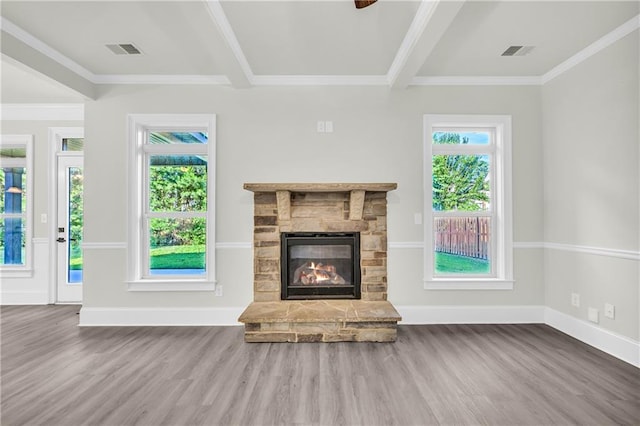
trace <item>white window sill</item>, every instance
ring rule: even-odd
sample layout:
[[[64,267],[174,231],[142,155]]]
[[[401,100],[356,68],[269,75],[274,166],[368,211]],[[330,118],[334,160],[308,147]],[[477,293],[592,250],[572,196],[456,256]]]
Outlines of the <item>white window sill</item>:
[[[167,292],[190,291],[215,291],[216,285],[216,281],[200,280],[162,280],[149,279],[145,280],[128,281],[128,291],[148,291]]]
[[[425,290],[512,290],[514,285],[514,280],[492,279],[474,279],[452,278],[450,279],[440,279],[424,280],[424,286]]]
[[[0,271],[0,278],[29,278],[33,277],[33,270],[24,268],[6,269],[2,268]]]

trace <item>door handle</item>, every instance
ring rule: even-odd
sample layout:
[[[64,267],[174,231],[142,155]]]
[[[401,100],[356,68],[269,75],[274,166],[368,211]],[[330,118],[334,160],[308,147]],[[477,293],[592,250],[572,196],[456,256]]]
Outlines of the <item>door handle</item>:
[[[66,239],[62,237],[59,238],[58,237],[56,241],[60,243],[62,243],[66,242]]]

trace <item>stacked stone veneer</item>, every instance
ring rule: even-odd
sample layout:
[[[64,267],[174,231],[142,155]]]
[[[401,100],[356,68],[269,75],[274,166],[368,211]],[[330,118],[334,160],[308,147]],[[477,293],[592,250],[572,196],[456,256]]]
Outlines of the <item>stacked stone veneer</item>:
[[[386,192],[396,188],[396,184],[244,184],[246,189],[254,192],[254,301],[238,319],[245,324],[245,340],[249,342],[368,341],[387,342],[396,340],[396,324],[401,318],[387,299],[387,203]],[[281,236],[282,232],[360,232],[361,300],[335,300],[295,301],[281,300]]]
[[[365,192],[364,198],[362,218],[358,220],[350,220],[350,192],[318,193],[319,192],[299,193],[292,192],[290,196],[290,215],[287,211],[279,216],[276,193],[255,193],[254,198],[255,207],[254,228],[254,302],[281,300],[280,254],[281,232],[360,232],[361,262],[361,299],[366,300],[387,300],[387,204],[385,192]]]

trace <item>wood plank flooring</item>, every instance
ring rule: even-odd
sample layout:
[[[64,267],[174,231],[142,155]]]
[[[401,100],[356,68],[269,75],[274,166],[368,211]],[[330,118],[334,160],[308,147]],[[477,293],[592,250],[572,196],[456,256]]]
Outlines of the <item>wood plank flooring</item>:
[[[285,425],[567,425],[640,424],[640,370],[569,337],[545,325],[461,325],[399,326],[397,343],[258,343],[244,343],[242,327],[131,327],[77,328],[79,306],[6,306],[1,308],[1,424],[5,426],[21,425]]]

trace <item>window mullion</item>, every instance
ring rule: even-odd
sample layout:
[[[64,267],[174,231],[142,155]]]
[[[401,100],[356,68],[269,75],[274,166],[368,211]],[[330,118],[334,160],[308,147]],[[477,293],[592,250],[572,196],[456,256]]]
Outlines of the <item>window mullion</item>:
[[[465,211],[455,210],[457,211],[433,211],[433,217],[487,217],[494,216],[494,212],[491,210],[466,211]]]
[[[145,217],[151,219],[157,218],[158,219],[178,219],[201,218],[207,218],[207,211],[195,212],[149,212],[151,211],[145,213]]]
[[[146,144],[143,146],[143,150],[146,154],[165,155],[207,155],[207,144],[178,144],[172,145],[168,144],[164,145],[156,145]]]
[[[460,145],[446,144],[444,145],[433,145],[432,150],[432,155],[492,155],[496,150],[495,146],[473,145]]]

